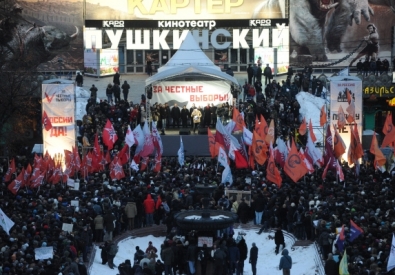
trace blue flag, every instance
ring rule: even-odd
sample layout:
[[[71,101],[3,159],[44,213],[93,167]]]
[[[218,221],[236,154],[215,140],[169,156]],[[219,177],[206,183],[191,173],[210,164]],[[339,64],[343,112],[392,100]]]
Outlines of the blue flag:
[[[338,252],[343,252],[344,250],[345,235],[344,230],[344,225],[343,225],[338,238],[337,242],[336,242],[338,250],[340,251]]]
[[[178,161],[181,167],[182,166],[184,165],[184,148],[182,138],[180,135],[180,147],[178,151]]]
[[[363,233],[363,230],[356,224],[351,220],[350,221],[350,232],[351,230],[350,239],[349,237],[350,241],[351,242],[357,238],[357,237]]]

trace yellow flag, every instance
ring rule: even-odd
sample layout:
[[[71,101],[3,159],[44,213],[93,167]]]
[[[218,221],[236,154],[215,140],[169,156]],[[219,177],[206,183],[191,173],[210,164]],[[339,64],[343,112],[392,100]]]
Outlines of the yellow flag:
[[[348,268],[347,255],[346,250],[345,250],[341,261],[339,267],[339,274],[342,275],[349,275]]]

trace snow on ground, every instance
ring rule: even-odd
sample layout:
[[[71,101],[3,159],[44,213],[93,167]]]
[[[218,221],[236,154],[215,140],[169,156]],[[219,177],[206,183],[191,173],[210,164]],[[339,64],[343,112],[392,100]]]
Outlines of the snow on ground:
[[[255,242],[259,250],[258,253],[257,274],[280,274],[278,267],[281,256],[281,254],[275,255],[274,251],[275,247],[274,240],[268,240],[269,233],[256,234],[256,230],[245,230],[235,229],[235,237],[240,232],[247,233],[244,237],[247,243],[248,251],[250,250],[252,242]],[[292,274],[305,275],[314,275],[316,270],[314,260],[315,251],[313,246],[305,247],[295,247],[291,249],[293,242],[289,237],[285,236],[286,247],[290,253],[289,254],[292,258],[293,266],[291,272]],[[116,266],[128,259],[132,262],[136,250],[135,247],[139,246],[144,252],[148,246],[148,242],[151,241],[158,251],[165,238],[161,237],[157,238],[150,235],[149,236],[134,238],[128,238],[122,241],[118,244],[119,250],[114,260]],[[106,265],[102,265],[100,256],[101,250],[97,247],[94,261],[89,271],[90,275],[97,274],[114,275],[118,274],[117,268],[111,269]],[[244,275],[252,275],[251,265],[250,265],[247,258],[244,267]],[[272,237],[275,233],[271,233]],[[160,255],[159,250],[157,254]]]
[[[83,117],[86,113],[86,107],[88,100],[90,97],[90,92],[89,92],[85,90],[81,87],[76,87],[76,115],[75,120],[82,120]]]

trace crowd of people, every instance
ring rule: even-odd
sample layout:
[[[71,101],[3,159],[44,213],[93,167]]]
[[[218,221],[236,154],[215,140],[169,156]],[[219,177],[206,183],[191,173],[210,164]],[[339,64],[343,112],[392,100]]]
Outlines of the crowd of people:
[[[395,227],[394,177],[391,173],[374,171],[372,158],[365,159],[357,178],[354,170],[343,164],[345,183],[338,183],[335,174],[328,172],[326,182],[321,179],[323,169],[317,167],[314,173],[295,184],[282,171],[283,183],[280,188],[266,179],[266,165],[254,169],[236,169],[232,163],[233,184],[221,183],[221,176],[217,170],[217,160],[198,157],[186,157],[184,167],[180,167],[176,158],[163,157],[161,172],[125,170],[126,176],[123,180],[109,180],[109,169],[79,178],[80,190],[74,190],[63,184],[50,184],[45,179],[39,189],[21,188],[16,196],[6,188],[10,182],[3,179],[10,163],[4,158],[0,163],[2,178],[0,207],[15,224],[8,233],[0,230],[0,265],[2,274],[87,274],[86,267],[94,243],[101,248],[102,263],[119,270],[120,275],[133,274],[194,274],[198,266],[204,271],[210,264],[217,274],[241,274],[245,270],[244,261],[248,260],[255,275],[259,247],[253,243],[247,244],[242,236],[234,236],[232,230],[228,230],[214,240],[214,247],[197,247],[195,232],[182,232],[184,237],[180,237],[174,217],[177,212],[202,208],[200,197],[195,188],[196,184],[207,182],[218,186],[210,204],[210,209],[224,209],[236,213],[240,223],[252,222],[262,228],[257,233],[276,228],[275,243],[265,244],[273,247],[273,253],[280,253],[280,246],[285,247],[282,229],[295,235],[297,239],[316,241],[320,244],[323,259],[328,259],[328,268],[339,254],[334,240],[335,230],[345,224],[346,238],[345,245],[349,259],[349,274],[383,274],[391,251],[392,232]],[[319,95],[324,84],[312,77],[310,67],[303,72],[294,76],[290,73],[288,79],[279,84],[269,76],[270,83],[263,89],[259,79],[255,80],[254,86],[247,80],[243,88],[243,99],[236,105],[244,113],[247,126],[253,130],[256,116],[260,114],[268,121],[275,119],[276,135],[286,138],[294,135],[294,129],[299,127],[299,104],[294,98],[301,89]],[[79,143],[87,147],[92,144],[95,134],[101,135],[106,120],[111,119],[118,136],[112,155],[123,145],[127,128],[146,122],[146,100],[143,95],[140,105],[119,99],[114,104],[107,99],[96,104],[97,88],[86,106],[86,115],[78,124]],[[171,108],[166,104],[153,104],[151,111],[151,118],[163,132],[170,127],[191,127],[195,125],[193,112],[198,109],[201,114],[200,126],[214,126],[219,118],[225,123],[232,118],[233,107],[228,104],[218,107],[212,105],[191,110],[175,105]],[[137,246],[135,255],[117,267],[113,261],[118,249],[114,237],[139,228],[153,226],[165,223],[168,235],[159,249],[153,248],[151,243],[144,252]],[[33,157],[25,151],[15,158],[17,170],[11,181],[29,164],[33,164]],[[251,204],[227,196],[227,189],[251,191]],[[35,260],[34,249],[51,245],[55,254],[49,260]],[[358,223],[365,233],[352,242],[347,241],[350,234],[350,220]],[[281,253],[285,257],[280,266],[288,272],[288,252],[285,248]],[[63,230],[63,224],[73,224],[71,232]],[[71,206],[71,200],[80,202],[78,206]],[[336,274],[335,267],[327,275]]]

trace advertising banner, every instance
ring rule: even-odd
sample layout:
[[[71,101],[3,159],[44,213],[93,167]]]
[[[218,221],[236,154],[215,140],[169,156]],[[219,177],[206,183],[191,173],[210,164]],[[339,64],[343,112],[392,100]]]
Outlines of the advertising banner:
[[[375,1],[369,0],[347,1],[320,1],[298,0],[290,0],[290,32],[291,36],[290,51],[290,64],[312,63],[314,65],[330,64],[333,66],[355,66],[360,59],[364,62],[366,56],[369,61],[373,58],[382,61],[386,59],[391,63],[391,26],[395,25],[395,17],[393,1]]]
[[[119,69],[119,63],[118,56],[119,54],[117,49],[100,49],[93,48],[89,49],[85,49],[84,58],[84,69],[86,75],[97,76],[105,76],[114,75]]]
[[[177,104],[181,109],[185,104],[189,109],[194,103],[196,107],[202,106],[203,107],[208,104],[212,104],[216,105],[228,102],[231,105],[233,98],[230,90],[230,86],[228,83],[221,81],[196,81],[188,82],[184,81],[180,82],[176,81],[164,81],[152,86],[153,94],[151,102],[157,102],[162,104],[167,103],[171,106]]]
[[[346,123],[345,127],[339,128],[338,125],[338,112],[341,105],[344,112],[346,119],[351,111],[349,101],[351,99],[350,103],[354,102],[355,108],[355,121],[357,125],[359,136],[362,143],[362,125],[363,121],[362,110],[362,81],[358,80],[351,81],[337,80],[332,80],[330,83],[330,92],[331,96],[330,105],[330,123],[332,134],[334,134],[333,125],[335,124],[338,131],[346,146],[346,153],[342,157],[343,160],[347,161],[347,155],[348,149],[350,145],[351,139],[350,125],[354,125],[354,121],[352,124]],[[347,95],[347,91],[350,96],[348,101]],[[336,141],[334,138],[334,144]]]
[[[0,22],[13,22],[12,26],[2,27],[2,39],[0,39],[0,46],[3,50],[2,56],[2,60],[12,65],[13,62],[23,60],[30,60],[23,65],[37,68],[38,71],[47,71],[72,70],[81,69],[83,65],[83,38],[82,34],[83,26],[83,0],[77,0],[69,1],[64,0],[50,1],[38,1],[34,0],[20,1],[10,1],[1,1]]]
[[[190,20],[215,19],[230,19],[275,18],[288,18],[287,7],[288,0],[280,0],[276,1],[270,0],[220,0],[216,1],[208,0],[172,0],[158,1],[124,0],[86,0],[86,19],[115,19],[119,20],[142,19],[171,20],[189,19]]]
[[[42,112],[47,114],[48,118],[52,124],[52,128],[48,130],[43,129],[43,138],[44,152],[48,151],[48,153],[52,156],[59,153],[63,155],[65,149],[72,150],[72,148],[75,144],[75,119],[74,115],[75,109],[75,103],[74,84],[42,84]]]

